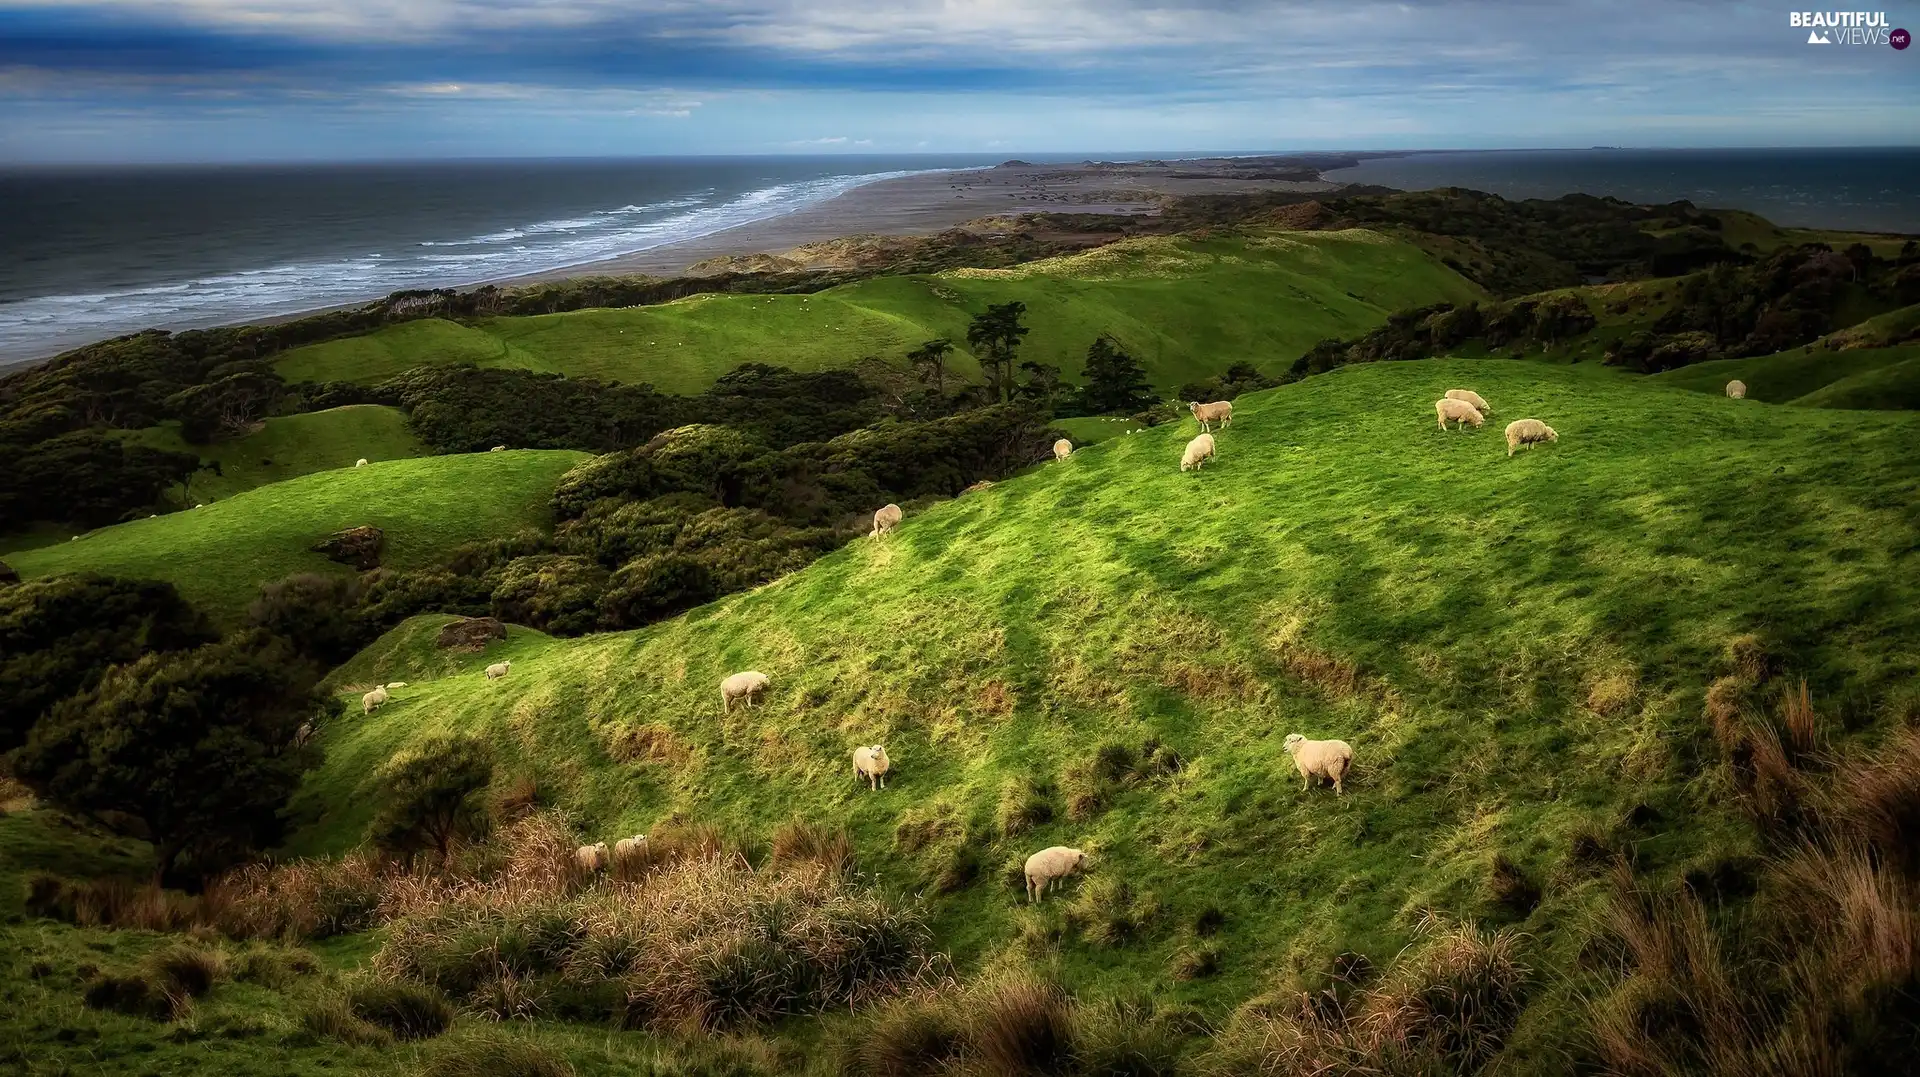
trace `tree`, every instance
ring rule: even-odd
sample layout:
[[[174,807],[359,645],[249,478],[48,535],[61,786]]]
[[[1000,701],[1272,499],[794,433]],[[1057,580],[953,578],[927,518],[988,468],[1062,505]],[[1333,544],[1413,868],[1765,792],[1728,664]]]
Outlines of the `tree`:
[[[217,636],[203,616],[180,597],[172,584],[92,575],[62,575],[0,589],[0,754],[24,744],[33,725],[61,699],[94,688],[110,666],[134,662],[144,654],[183,650],[212,642]]]
[[[930,380],[936,394],[944,396],[944,363],[952,348],[952,342],[945,338],[937,338],[926,342],[907,354],[908,361],[925,382]]]
[[[985,312],[974,317],[968,329],[967,340],[979,361],[988,383],[989,391],[995,402],[1007,403],[1012,401],[1015,387],[1014,378],[1017,354],[1021,341],[1031,330],[1020,323],[1026,310],[1024,303],[1016,302],[989,305]]]
[[[46,800],[65,810],[111,820],[136,819],[156,849],[156,876],[163,879],[186,850],[259,848],[278,840],[284,824],[279,813],[298,784],[310,751],[295,746],[297,730],[317,712],[318,702],[306,667],[282,642],[263,632],[252,631],[189,651],[151,655],[108,671],[93,690],[61,701],[33,729],[27,743],[12,756],[16,776]]]
[[[279,374],[269,370],[241,370],[206,384],[197,385],[170,396],[164,404],[180,418],[182,438],[191,444],[203,444],[217,437],[243,434],[252,423],[268,414],[286,396],[286,384]]]
[[[1143,367],[1110,336],[1103,334],[1089,346],[1083,369],[1086,383],[1081,395],[1088,414],[1130,414],[1144,409],[1154,401]]]
[[[1017,388],[1018,395],[1023,399],[1032,401],[1049,415],[1054,409],[1056,401],[1068,388],[1061,380],[1061,369],[1055,365],[1028,361],[1021,364],[1020,368],[1028,376]]]
[[[480,795],[491,782],[494,756],[486,743],[472,736],[437,734],[396,755],[376,773],[383,802],[368,831],[375,846],[411,857],[421,851],[434,850],[444,862],[456,840],[483,836],[490,822]]]
[[[68,522],[93,527],[117,522],[135,513],[143,516],[159,502],[164,492],[175,483],[183,483],[202,466],[196,455],[153,448],[92,431],[79,431],[48,439],[18,453],[0,473],[0,519],[22,522],[41,520]]]

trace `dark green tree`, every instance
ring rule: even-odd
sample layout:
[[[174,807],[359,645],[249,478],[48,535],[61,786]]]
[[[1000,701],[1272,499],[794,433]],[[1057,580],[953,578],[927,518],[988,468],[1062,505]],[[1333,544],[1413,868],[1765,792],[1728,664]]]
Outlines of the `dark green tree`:
[[[487,832],[489,820],[481,795],[491,782],[494,762],[492,752],[485,742],[473,736],[436,734],[394,756],[376,774],[382,803],[369,829],[369,837],[378,848],[412,857],[423,851],[435,851],[444,862],[456,840],[477,838]]]
[[[58,700],[93,688],[110,666],[133,662],[148,653],[178,651],[212,642],[217,636],[203,616],[178,595],[172,584],[89,575],[64,575],[30,581],[0,590],[0,754],[24,744],[32,727]]]
[[[1020,364],[1020,369],[1026,376],[1017,387],[1016,392],[1020,399],[1033,402],[1042,412],[1052,414],[1057,401],[1071,388],[1061,380],[1061,369],[1055,365],[1029,361]]]
[[[1083,370],[1085,385],[1082,391],[1083,408],[1089,414],[1132,414],[1149,406],[1153,399],[1144,368],[1111,337],[1103,334],[1092,343],[1087,352]]]
[[[997,403],[1011,402],[1015,391],[1014,375],[1018,350],[1022,340],[1031,330],[1020,322],[1026,310],[1023,302],[989,305],[986,311],[974,317],[968,328],[967,340],[980,364],[987,381],[990,396]]]
[[[945,338],[937,338],[926,342],[907,353],[907,358],[915,371],[923,381],[930,383],[937,395],[944,396],[944,368],[946,359],[952,348],[952,342]]]
[[[147,515],[170,486],[187,481],[202,464],[196,455],[153,448],[91,431],[79,431],[44,440],[11,456],[8,466],[0,469],[0,519],[22,523],[38,520],[67,522],[92,527],[117,522],[132,515]]]
[[[16,776],[60,809],[115,821],[136,820],[156,849],[156,876],[164,879],[184,851],[259,849],[279,839],[283,824],[280,812],[297,785],[310,753],[294,744],[299,727],[316,713],[318,702],[307,667],[282,642],[264,632],[252,631],[189,651],[151,655],[108,671],[94,689],[58,702],[11,758]]]

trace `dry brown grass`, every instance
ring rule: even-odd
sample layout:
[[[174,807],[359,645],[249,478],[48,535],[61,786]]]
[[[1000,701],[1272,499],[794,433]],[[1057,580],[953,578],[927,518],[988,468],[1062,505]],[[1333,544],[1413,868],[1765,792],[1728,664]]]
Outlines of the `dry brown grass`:
[[[802,820],[795,820],[781,826],[772,838],[769,867],[774,870],[788,870],[816,868],[838,875],[852,874],[855,869],[854,851],[850,837],[844,828],[830,828]]]
[[[1737,675],[1752,683],[1763,683],[1777,671],[1778,658],[1771,645],[1758,633],[1747,633],[1730,639],[1724,649],[1723,657],[1727,666]]]
[[[610,757],[623,762],[661,763],[676,767],[684,766],[691,757],[691,749],[667,727],[655,724],[616,727],[607,734],[607,747]]]
[[[1726,676],[1713,681],[1706,693],[1704,711],[1724,760],[1733,760],[1743,751],[1751,682],[1737,676]]]
[[[972,708],[975,713],[988,718],[1004,718],[1011,715],[1017,703],[1017,697],[1013,690],[1000,680],[988,680],[979,684],[972,694]]]
[[[1360,687],[1360,675],[1357,663],[1303,644],[1296,643],[1287,648],[1281,655],[1281,664],[1289,676],[1316,689],[1329,698],[1339,700],[1357,694]]]
[[[167,891],[152,883],[110,878],[87,880],[70,880],[39,872],[29,878],[26,905],[28,913],[85,927],[101,927],[168,932],[183,931],[200,921],[203,902],[176,891]]]
[[[1824,746],[1822,720],[1812,703],[1807,682],[1802,678],[1797,687],[1784,689],[1777,710],[1785,744],[1796,759],[1810,758]]]
[[[1590,678],[1587,687],[1586,708],[1602,716],[1615,716],[1628,710],[1638,698],[1639,682],[1637,675],[1630,669],[1616,669]]]

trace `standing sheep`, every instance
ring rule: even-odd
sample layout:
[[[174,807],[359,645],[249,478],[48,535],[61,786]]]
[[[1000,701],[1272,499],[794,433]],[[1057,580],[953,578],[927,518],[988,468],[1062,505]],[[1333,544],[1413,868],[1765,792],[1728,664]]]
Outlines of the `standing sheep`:
[[[1303,780],[1303,792],[1307,790],[1315,778],[1325,778],[1333,781],[1337,795],[1343,794],[1343,776],[1350,769],[1353,752],[1350,745],[1341,740],[1313,741],[1296,733],[1286,736],[1283,747],[1292,757]]]
[[[1228,400],[1209,403],[1188,402],[1190,411],[1198,421],[1203,432],[1211,431],[1211,423],[1218,422],[1222,428],[1230,424],[1232,416],[1232,403]]]
[[[1519,446],[1545,442],[1557,442],[1557,434],[1553,429],[1537,419],[1528,418],[1514,421],[1506,427],[1505,435],[1510,458]]]
[[[1066,459],[1073,450],[1071,440],[1064,438],[1056,440],[1053,446],[1053,453],[1057,461]]]
[[[1046,891],[1054,882],[1076,874],[1087,865],[1087,854],[1079,849],[1056,846],[1045,849],[1030,856],[1025,862],[1024,869],[1028,902],[1032,903],[1042,900]]]
[[[384,687],[378,687],[364,694],[362,698],[363,706],[363,714],[370,714],[375,709],[389,701],[390,696],[388,690]]]
[[[752,707],[757,696],[769,686],[770,680],[766,674],[756,671],[744,671],[725,678],[720,685],[723,702],[723,711],[730,713],[733,703],[737,700],[744,699],[749,707]]]
[[[1462,429],[1468,423],[1477,428],[1483,426],[1483,418],[1478,410],[1465,401],[1448,398],[1442,398],[1434,403],[1440,430],[1446,430],[1448,421],[1457,421]]]
[[[369,462],[366,458],[359,458],[354,465],[357,468],[368,466]]]
[[[1214,457],[1216,453],[1216,445],[1213,436],[1208,433],[1202,433],[1190,441],[1184,451],[1180,466],[1182,472],[1192,469],[1199,470],[1206,459]]]
[[[870,537],[877,538],[893,530],[902,521],[903,513],[898,505],[891,503],[874,512],[873,527]]]
[[[1744,399],[1747,388],[1743,381],[1736,379],[1731,381],[1726,385],[1725,392],[1727,397],[1734,399]]]
[[[649,851],[646,835],[637,834],[631,837],[619,839],[613,847],[612,865],[618,875],[631,872],[633,868],[647,861]]]
[[[853,752],[853,761],[856,780],[864,778],[870,782],[870,791],[885,787],[885,777],[890,769],[890,760],[883,745],[857,747]]]
[[[508,674],[511,664],[510,660],[488,665],[485,670],[486,679],[490,681],[504,677]]]
[[[1462,401],[1471,405],[1484,415],[1492,415],[1492,409],[1482,397],[1472,390],[1460,389],[1449,389],[1444,394],[1445,398]]]
[[[608,846],[603,842],[592,845],[583,845],[577,848],[575,855],[575,863],[583,871],[589,874],[597,874],[604,870],[609,864]]]

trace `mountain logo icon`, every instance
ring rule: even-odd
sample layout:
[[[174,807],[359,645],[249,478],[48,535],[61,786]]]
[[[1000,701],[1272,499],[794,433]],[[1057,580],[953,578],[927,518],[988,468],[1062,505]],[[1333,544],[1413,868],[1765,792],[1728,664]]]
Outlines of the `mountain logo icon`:
[[[1823,45],[1832,43],[1828,37],[1819,31],[1815,30],[1810,30],[1809,37],[1807,41],[1808,44],[1819,44]]]

